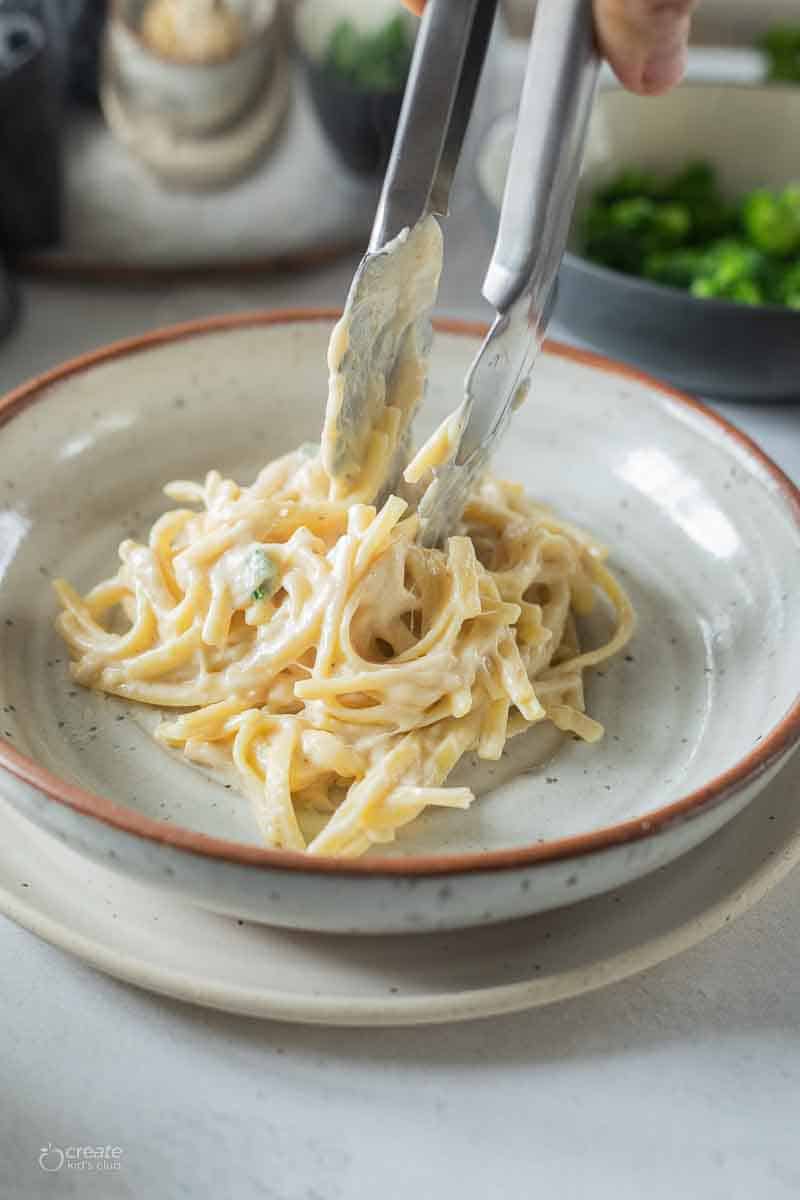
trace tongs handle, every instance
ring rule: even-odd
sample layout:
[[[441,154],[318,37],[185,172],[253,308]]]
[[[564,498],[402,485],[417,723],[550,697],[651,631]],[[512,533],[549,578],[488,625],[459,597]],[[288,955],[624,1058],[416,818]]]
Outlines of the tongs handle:
[[[518,119],[502,205],[498,237],[483,288],[484,297],[502,314],[528,288],[535,306],[541,309],[547,304],[564,251],[573,212],[587,128],[599,72],[599,58],[595,45],[591,0],[538,0]]]
[[[406,227],[412,227],[428,212],[447,215],[450,189],[474,102],[497,7],[498,0],[428,0],[418,33],[399,120],[368,249],[378,251]]]

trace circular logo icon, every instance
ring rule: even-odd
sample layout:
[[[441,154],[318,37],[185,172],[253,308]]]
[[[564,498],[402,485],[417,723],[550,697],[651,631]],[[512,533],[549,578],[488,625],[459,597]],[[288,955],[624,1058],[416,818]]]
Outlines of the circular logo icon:
[[[50,1172],[56,1172],[60,1170],[64,1164],[65,1158],[63,1150],[49,1142],[46,1146],[41,1149],[38,1161],[41,1169]]]

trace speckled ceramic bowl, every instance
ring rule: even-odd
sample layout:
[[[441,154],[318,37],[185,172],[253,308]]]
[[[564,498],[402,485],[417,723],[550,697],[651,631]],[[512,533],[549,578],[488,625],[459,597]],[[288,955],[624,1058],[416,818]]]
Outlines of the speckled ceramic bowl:
[[[124,343],[67,365],[9,395],[0,409],[0,706],[2,717],[0,792],[26,817],[91,858],[217,911],[286,926],[336,931],[379,932],[459,927],[541,911],[614,888],[677,857],[710,835],[749,803],[788,755],[800,735],[797,665],[800,648],[800,495],[747,439],[701,407],[607,361],[553,347],[538,364],[534,399],[521,410],[499,458],[498,468],[604,539],[639,611],[639,630],[627,653],[588,678],[588,706],[608,729],[600,745],[586,746],[540,729],[515,741],[500,764],[461,768],[480,797],[469,813],[432,812],[407,829],[391,848],[354,862],[308,858],[261,848],[247,801],[151,742],[152,713],[77,688],[68,676],[65,650],[52,628],[55,606],[48,577],[63,574],[83,588],[110,572],[122,536],[143,534],[166,503],[159,489],[171,477],[200,477],[212,465],[248,481],[264,461],[317,433],[325,388],[325,352],[332,314],[270,314],[200,322]],[[440,327],[421,435],[452,406],[476,347],[479,329],[450,322]]]

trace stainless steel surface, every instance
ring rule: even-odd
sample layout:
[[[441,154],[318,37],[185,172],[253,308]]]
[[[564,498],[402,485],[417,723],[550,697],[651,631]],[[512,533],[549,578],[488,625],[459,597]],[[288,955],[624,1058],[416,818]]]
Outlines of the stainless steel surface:
[[[542,0],[538,7],[503,200],[497,242],[482,291],[498,311],[504,312],[528,286],[535,302],[544,307],[565,249],[588,125],[599,72],[599,58],[595,50],[591,0]]]
[[[457,447],[451,462],[439,470],[420,503],[420,539],[427,545],[439,545],[458,521],[473,483],[487,465],[515,410],[527,395],[530,376],[553,306],[558,271],[564,252],[574,205],[587,128],[599,74],[599,59],[595,49],[591,0],[540,0],[529,53],[519,114],[503,202],[498,237],[482,291],[499,313],[467,377]]]
[[[472,109],[497,6],[497,0],[429,0],[418,34],[399,122],[370,241],[370,251],[377,251],[406,228],[411,227],[427,212],[447,215],[450,189]]]
[[[458,448],[452,460],[437,470],[418,507],[420,522],[419,540],[426,546],[439,546],[458,523],[471,488],[488,465],[493,451],[505,432],[515,409],[526,399],[533,366],[544,334],[531,324],[531,295],[525,291],[506,313],[497,316],[470,370],[465,383],[465,398],[461,409]]]
[[[451,187],[474,104],[497,8],[497,0],[430,0],[418,35],[394,145],[374,223],[369,251],[358,267],[347,301],[352,311],[369,311],[380,275],[386,245],[429,213],[447,215]],[[344,449],[352,445],[354,432],[374,422],[375,414],[370,407],[369,380],[375,372],[389,380],[401,342],[395,337],[376,336],[375,329],[362,321],[353,322],[348,349],[347,385],[337,418],[339,436],[336,443]],[[396,490],[408,460],[409,430],[397,450],[381,496]],[[352,457],[344,452],[328,466],[337,474]]]

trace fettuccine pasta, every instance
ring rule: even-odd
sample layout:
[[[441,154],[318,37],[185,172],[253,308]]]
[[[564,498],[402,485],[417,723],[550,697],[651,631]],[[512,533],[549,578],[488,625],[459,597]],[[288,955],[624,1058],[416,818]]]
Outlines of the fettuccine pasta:
[[[134,701],[177,711],[157,728],[158,739],[200,765],[234,767],[244,793],[251,798],[265,844],[317,854],[355,856],[386,840],[430,805],[465,809],[473,799],[469,789],[445,786],[448,775],[467,751],[489,760],[500,758],[508,738],[545,719],[589,742],[599,739],[603,729],[584,712],[583,671],[619,651],[632,632],[633,614],[629,601],[604,563],[605,551],[580,531],[528,499],[519,486],[486,477],[472,496],[461,528],[444,550],[423,549],[414,542],[418,518],[394,495],[380,507],[331,497],[330,480],[318,454],[303,448],[271,463],[247,489],[211,471],[203,484],[175,482],[165,492],[182,505],[157,520],[146,543],[122,542],[118,574],[81,597],[63,580],[55,583],[63,607],[57,626],[74,653],[73,676],[81,684]],[[591,610],[597,590],[606,595],[615,614],[615,632],[603,648],[581,651],[575,618]]]

